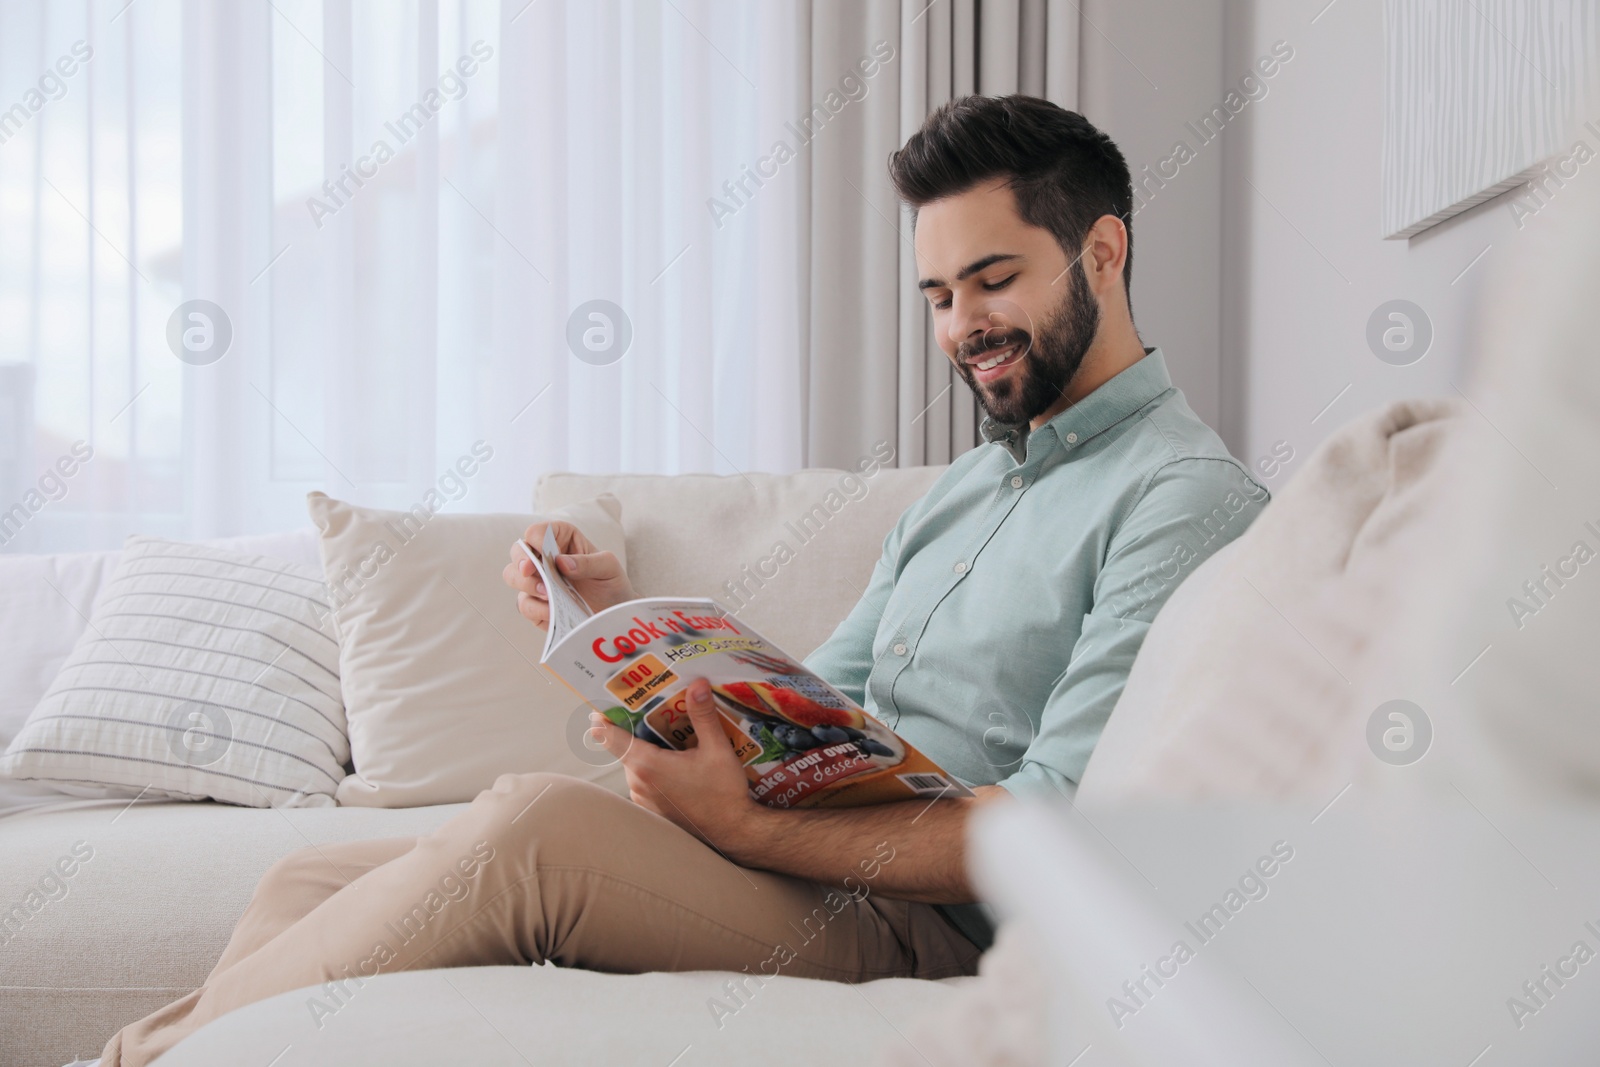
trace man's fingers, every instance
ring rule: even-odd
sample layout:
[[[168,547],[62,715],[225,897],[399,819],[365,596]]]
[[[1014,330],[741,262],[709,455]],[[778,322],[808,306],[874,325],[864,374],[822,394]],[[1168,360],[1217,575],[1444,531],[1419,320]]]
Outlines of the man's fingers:
[[[519,592],[517,598],[518,611],[531,622],[542,628],[548,625],[550,611],[548,602],[524,592]]]
[[[709,682],[703,678],[691,681],[685,695],[685,708],[696,733],[702,744],[697,746],[700,750],[715,753],[719,759],[723,755],[734,759],[731,746],[717,743],[726,740],[726,734],[722,726],[721,713],[717,710]]]
[[[503,581],[510,587],[519,592],[541,597],[545,595],[541,581],[529,562],[523,557],[520,568],[516,562],[509,563],[503,570]]]
[[[569,523],[557,521],[549,523],[536,523],[528,527],[523,538],[537,550],[542,550],[547,528],[553,531],[558,549],[563,553],[586,554],[596,552],[595,547],[581,532],[577,527]]]
[[[691,680],[687,688],[685,699],[685,707],[691,715],[703,715],[715,713],[715,705],[710,684],[705,678],[697,678]]]
[[[580,554],[563,554],[560,558],[559,566],[570,579],[597,581],[608,581],[620,578],[623,573],[620,562],[612,552],[593,552]]]
[[[556,530],[557,542],[561,552],[582,555],[595,553],[597,549],[582,533],[576,526],[568,523],[560,522],[553,524]]]
[[[531,565],[526,554],[521,546],[521,542],[513,542],[509,547],[509,553],[512,567],[520,568],[521,563]],[[528,544],[536,544],[536,542],[529,541]],[[528,534],[531,535],[531,528]],[[525,535],[524,540],[529,536]]]
[[[613,756],[620,760],[627,754],[634,740],[633,735],[614,724],[601,713],[597,711],[590,711],[590,734]]]

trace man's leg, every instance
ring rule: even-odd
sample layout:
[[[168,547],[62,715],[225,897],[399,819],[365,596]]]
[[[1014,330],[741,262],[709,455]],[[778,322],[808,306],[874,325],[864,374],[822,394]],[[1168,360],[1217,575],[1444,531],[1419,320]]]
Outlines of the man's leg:
[[[226,947],[202,988],[166,1006],[113,1037],[102,1054],[102,1063],[109,1065],[120,1062],[124,1033],[137,1032],[156,1034],[169,1031],[181,1037],[196,1027],[186,1024],[206,989],[222,974],[306,916],[327,899],[365,873],[411,850],[417,843],[415,837],[335,843],[301,849],[282,858],[265,872]]]
[[[372,869],[411,851],[417,838],[400,838],[334,843],[304,848],[282,858],[264,873],[258,887],[207,982],[273,939],[341,889]]]
[[[203,989],[119,1033],[106,1047],[105,1067],[141,1067],[195,1029],[227,1012],[287,990],[333,982],[349,997],[375,974],[435,967],[541,963],[623,973],[716,969],[858,981],[889,976],[941,977],[975,972],[978,951],[931,907],[738,867],[675,825],[605,790],[560,775],[504,775],[461,814],[405,851],[344,886],[282,932],[214,974]],[[884,862],[882,851],[860,860]],[[257,896],[274,892],[267,882]]]

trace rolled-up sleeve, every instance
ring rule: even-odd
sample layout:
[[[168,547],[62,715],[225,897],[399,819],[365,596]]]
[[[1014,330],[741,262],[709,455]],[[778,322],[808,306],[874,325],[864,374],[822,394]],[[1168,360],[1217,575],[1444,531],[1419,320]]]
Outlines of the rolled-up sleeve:
[[[1202,562],[1243,532],[1269,500],[1268,493],[1231,462],[1207,458],[1181,458],[1166,464],[1150,476],[1141,494],[1110,537],[1103,565],[1095,579],[1092,607],[1083,624],[1068,665],[1055,682],[1041,716],[1039,729],[1015,772],[998,783],[1017,796],[1073,793],[1101,732],[1123,690],[1136,657],[1153,620],[1172,593]]]

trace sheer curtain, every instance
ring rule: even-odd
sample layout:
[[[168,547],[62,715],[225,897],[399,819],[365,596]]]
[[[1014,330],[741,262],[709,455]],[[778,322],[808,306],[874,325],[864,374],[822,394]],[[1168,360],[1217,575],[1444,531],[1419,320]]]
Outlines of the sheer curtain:
[[[304,525],[304,492],[315,489],[376,506],[411,507],[432,490],[460,510],[526,510],[532,482],[543,470],[787,470],[801,465],[807,173],[790,165],[759,185],[747,179],[787,120],[806,111],[807,7],[720,0],[621,2],[392,0],[96,0],[0,8],[0,109],[20,100],[80,40],[91,57],[22,124],[0,123],[0,419],[0,509],[22,504],[0,527],[7,551],[113,546],[133,530],[203,537]],[[81,440],[94,455],[41,493],[37,477]]]

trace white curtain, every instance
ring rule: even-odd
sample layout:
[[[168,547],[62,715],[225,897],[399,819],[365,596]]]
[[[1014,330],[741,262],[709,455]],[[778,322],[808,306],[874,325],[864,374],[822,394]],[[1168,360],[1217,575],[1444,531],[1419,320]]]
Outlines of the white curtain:
[[[95,450],[63,494],[4,531],[9,551],[111,546],[133,530],[202,537],[303,525],[306,490],[404,509],[435,489],[461,510],[525,510],[534,478],[546,470],[792,470],[804,462],[802,436],[805,174],[791,162],[725,214],[708,203],[759,163],[784,122],[805,112],[807,11],[799,5],[710,0],[659,2],[260,0],[99,0],[0,8],[0,99],[10,103],[78,39],[93,51],[69,87],[0,147],[0,304],[11,327],[0,333],[0,415],[10,463],[0,509],[24,498],[38,473],[82,438]],[[206,366],[183,362],[167,346],[166,320],[182,302],[213,301],[232,327],[230,349]],[[573,309],[600,299],[622,310],[579,323],[629,347],[575,356],[566,339]],[[456,466],[481,441],[494,456],[465,477]]]
[[[786,471],[805,465],[851,466],[880,439],[896,444],[901,464],[947,461],[973,443],[972,401],[931,342],[910,271],[909,230],[886,179],[886,158],[937,104],[957,92],[1045,91],[1069,107],[1076,95],[1076,8],[1066,0],[412,0],[41,0],[0,6],[0,503],[0,552],[113,547],[129,532],[201,537],[301,527],[308,489],[376,506],[408,508],[435,492],[453,509],[523,511],[542,471]],[[94,450],[69,476],[48,475],[77,448]]]

